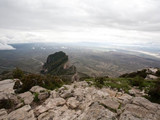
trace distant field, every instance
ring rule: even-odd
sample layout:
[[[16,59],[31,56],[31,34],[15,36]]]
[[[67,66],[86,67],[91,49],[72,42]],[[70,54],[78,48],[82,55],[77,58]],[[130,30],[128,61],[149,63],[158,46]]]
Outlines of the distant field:
[[[13,68],[18,67],[26,71],[30,72],[39,73],[40,70],[48,55],[57,51],[62,51],[66,52],[69,56],[70,62],[76,66],[78,71],[87,74],[91,76],[106,76],[106,75],[114,77],[122,74],[128,72],[136,71],[136,70],[145,68],[146,67],[160,67],[160,60],[151,56],[146,55],[142,54],[133,53],[129,51],[119,50],[106,49],[92,48],[84,46],[80,46],[68,45],[63,46],[62,44],[15,44],[13,45],[16,49],[17,50],[4,51],[0,51],[0,73],[1,71],[15,69]]]

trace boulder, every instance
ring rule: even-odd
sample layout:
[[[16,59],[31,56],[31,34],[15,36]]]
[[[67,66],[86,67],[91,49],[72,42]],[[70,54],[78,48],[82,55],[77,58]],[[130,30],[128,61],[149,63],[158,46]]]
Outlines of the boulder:
[[[10,94],[14,93],[14,91],[13,87],[15,83],[15,81],[11,79],[7,79],[7,80],[0,81],[0,94],[4,92],[7,94],[7,93]]]
[[[37,115],[41,114],[47,111],[56,107],[57,106],[63,106],[66,102],[63,98],[59,98],[51,99],[53,98],[48,98],[43,104],[35,108],[35,110],[34,110],[36,114]]]
[[[60,96],[65,99],[71,97],[73,97],[73,93],[69,92],[71,91],[67,91],[62,94]]]
[[[130,104],[126,104],[125,108],[124,106],[124,110],[123,112],[120,116],[120,120],[159,120],[160,118],[160,112],[159,105],[157,104],[152,103],[146,99],[142,97],[135,97]]]
[[[50,98],[55,98],[59,97],[58,91],[57,93],[54,89],[53,91],[50,92]]]
[[[108,97],[108,98],[100,100],[99,102],[105,106],[106,107],[112,110],[116,111],[116,109],[118,109],[120,105],[120,103],[118,102],[119,101],[114,98],[112,98]]]
[[[27,92],[20,94],[17,96],[21,98],[20,99],[24,101],[24,104],[31,104],[33,102],[34,98],[34,97],[31,92]]]
[[[8,114],[6,110],[4,109],[0,109],[0,120],[7,120],[7,116]]]
[[[159,70],[156,68],[148,68],[146,71],[146,73],[151,74],[157,74],[155,73]]]
[[[148,80],[154,80],[158,79],[158,77],[154,75],[148,74],[145,79]]]
[[[72,109],[74,109],[78,107],[79,103],[79,101],[78,101],[73,97],[72,97],[68,99],[67,102],[67,106]]]
[[[150,102],[150,101],[143,97],[135,97],[134,99],[133,97],[132,104],[134,104],[138,106],[143,107],[153,112],[153,113],[157,111],[158,110],[157,106],[158,105]]]
[[[90,104],[92,105],[84,111],[77,119],[78,120],[117,120],[116,117],[116,113],[114,113],[107,109],[103,106],[98,104],[99,103],[92,103],[94,104]]]
[[[36,120],[35,116],[34,115],[33,110],[30,109],[32,108],[28,105],[25,106],[14,111],[9,114],[8,115],[8,119],[11,120]]]
[[[119,102],[124,105],[130,103],[133,97],[127,94],[123,94],[122,96],[118,97]]]
[[[49,112],[45,112],[38,116],[38,120],[53,120],[53,119],[55,115],[56,114],[52,111],[47,111]]]
[[[9,79],[1,81],[0,82],[0,100],[7,99],[11,98],[12,94],[14,94],[15,93],[13,87],[15,82],[13,81],[15,80]]]
[[[68,97],[73,97],[74,96],[73,92],[73,88],[71,86],[70,88],[66,87],[66,85],[62,87],[58,90],[58,92],[60,96],[61,97],[65,99],[70,98]]]
[[[43,100],[49,97],[49,91],[48,93],[47,89],[44,88],[39,86],[35,86],[33,87],[29,90],[33,93],[38,93],[38,98],[39,100]]]

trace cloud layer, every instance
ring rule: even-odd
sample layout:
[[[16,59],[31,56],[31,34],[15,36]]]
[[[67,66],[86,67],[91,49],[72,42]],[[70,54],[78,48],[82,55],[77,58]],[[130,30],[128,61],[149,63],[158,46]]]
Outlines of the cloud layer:
[[[70,1],[62,0],[0,0],[0,13],[1,17],[0,22],[0,41],[4,41],[7,43],[34,42],[72,42],[86,41],[95,42],[107,42],[131,44],[140,44],[144,43],[149,44],[160,44],[159,40],[160,38],[160,0],[96,0],[68,0]]]

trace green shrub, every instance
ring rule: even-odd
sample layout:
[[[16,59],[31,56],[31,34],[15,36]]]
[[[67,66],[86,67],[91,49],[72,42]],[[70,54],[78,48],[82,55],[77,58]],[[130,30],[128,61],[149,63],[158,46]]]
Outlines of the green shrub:
[[[129,79],[127,78],[107,78],[106,81],[105,86],[109,86],[108,87],[110,86],[111,88],[115,88],[119,91],[124,90],[122,91],[128,92],[129,88],[130,90]]]
[[[98,77],[96,78],[95,79],[95,86],[99,88],[102,88],[103,87],[105,82],[105,78],[103,77]]]
[[[13,71],[13,77],[16,78],[21,79],[24,75],[24,73],[21,69],[17,68],[14,70]]]
[[[23,84],[22,83],[22,88],[20,92],[25,92],[29,90],[34,86],[36,85],[43,86],[45,83],[45,77],[40,75],[34,74],[28,74],[30,75],[25,75],[21,80]]]
[[[157,82],[154,87],[151,88],[148,93],[150,96],[150,98],[149,98],[151,101],[160,103],[160,81],[157,81]]]
[[[25,75],[21,80],[22,84],[23,82],[20,92],[25,92],[31,89],[32,87],[37,85],[45,88],[48,89],[52,90],[60,87],[63,85],[63,81],[57,76],[45,75],[31,74],[27,74],[29,75]]]
[[[140,71],[129,73],[127,73],[120,76],[120,77],[131,78],[137,77],[137,76],[142,78],[146,78],[147,75],[146,70],[147,69],[145,69]]]
[[[157,74],[155,75],[160,77],[160,71],[159,69],[156,73]]]
[[[144,87],[144,79],[141,77],[138,76],[132,79],[130,79],[130,84],[133,86],[138,86],[140,88]]]
[[[39,97],[38,99],[39,94],[38,93],[34,93],[34,102],[39,102]]]

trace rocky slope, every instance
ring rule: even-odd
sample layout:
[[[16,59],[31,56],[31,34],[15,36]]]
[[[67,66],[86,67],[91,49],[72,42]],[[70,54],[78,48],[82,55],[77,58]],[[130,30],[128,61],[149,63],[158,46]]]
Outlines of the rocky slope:
[[[13,88],[14,84],[16,80],[12,80],[8,80],[0,81],[0,103],[1,107],[0,112],[0,120],[160,120],[160,105],[158,104],[152,103],[143,97],[135,97],[130,95],[123,92],[119,92],[115,90],[108,88],[104,87],[101,89],[96,88],[88,83],[84,81],[79,82],[75,82],[70,85],[65,85],[60,88],[56,90],[50,91],[38,86],[33,87],[28,91],[24,93],[19,94],[15,94]],[[6,107],[7,103],[11,106]]]

